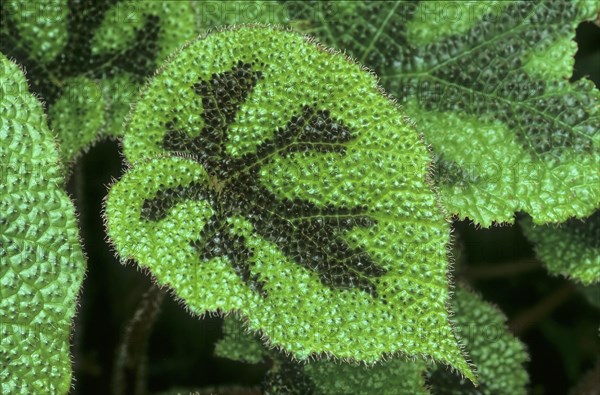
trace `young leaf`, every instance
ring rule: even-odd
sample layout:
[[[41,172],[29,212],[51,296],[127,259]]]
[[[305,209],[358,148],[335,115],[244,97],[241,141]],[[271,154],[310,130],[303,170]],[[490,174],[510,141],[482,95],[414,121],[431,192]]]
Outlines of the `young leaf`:
[[[171,52],[196,35],[196,22],[191,3],[186,1],[60,0],[47,0],[31,2],[26,0],[2,0],[0,31],[0,50],[23,66],[26,70],[32,91],[46,102],[51,127],[58,134],[62,160],[68,163],[100,137],[121,135],[123,119],[128,112],[133,97],[143,82]]]
[[[452,305],[455,315],[453,319],[458,336],[463,342],[474,364],[477,368],[477,377],[481,386],[476,388],[469,382],[449,372],[444,366],[432,371],[428,381],[432,386],[432,394],[455,395],[518,395],[527,393],[528,374],[523,365],[529,359],[523,344],[509,332],[506,326],[506,317],[496,308],[483,300],[477,295],[459,286],[452,298]]]
[[[79,242],[77,225],[73,205],[62,188],[64,183],[54,139],[47,126],[41,104],[28,91],[27,82],[21,70],[4,56],[0,55],[0,156],[0,295],[0,394],[38,394],[43,393],[66,394],[70,388],[71,376],[69,345],[71,321],[75,312],[75,302],[85,269],[85,261]]]
[[[123,144],[126,159],[135,164],[110,191],[106,205],[108,233],[120,255],[150,269],[161,284],[169,284],[194,312],[240,310],[248,319],[249,327],[301,360],[318,353],[349,360],[373,362],[388,354],[400,352],[450,364],[469,378],[473,377],[448,324],[447,244],[450,230],[428,181],[430,158],[425,146],[397,108],[379,89],[375,78],[348,59],[323,48],[298,35],[268,28],[247,27],[213,34],[186,47],[146,86],[129,121]]]
[[[600,152],[600,93],[588,79],[569,83],[573,65],[575,27],[582,21],[595,18],[600,10],[600,3],[592,1],[539,1],[483,2],[296,2],[291,18],[305,21],[305,30],[316,35],[327,44],[347,51],[378,74],[384,87],[399,99],[433,148],[437,158],[437,179],[446,207],[460,218],[468,218],[483,226],[490,226],[494,221],[513,223],[515,211],[526,211],[536,223],[560,222],[572,217],[587,217],[600,205]]]
[[[519,221],[525,235],[534,245],[536,254],[552,274],[562,275],[587,285],[600,282],[600,209],[593,214],[585,220],[571,219],[562,224],[538,226],[534,225],[530,219]]]

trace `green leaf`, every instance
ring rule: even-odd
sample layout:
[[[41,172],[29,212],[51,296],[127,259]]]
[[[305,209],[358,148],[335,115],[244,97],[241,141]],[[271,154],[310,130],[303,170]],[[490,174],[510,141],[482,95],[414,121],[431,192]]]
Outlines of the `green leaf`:
[[[217,33],[190,44],[169,63],[144,90],[130,118],[122,148],[133,167],[111,188],[106,205],[108,233],[120,257],[135,259],[142,267],[149,268],[161,284],[169,284],[194,313],[237,310],[247,317],[250,330],[262,332],[271,343],[303,360],[317,353],[343,359],[373,362],[393,353],[430,358],[453,366],[470,379],[474,379],[449,326],[446,304],[448,298],[447,251],[449,228],[428,179],[430,160],[426,147],[395,105],[378,88],[375,77],[341,55],[319,47],[299,35],[266,28],[245,28]]]
[[[304,372],[314,384],[320,394],[327,395],[352,394],[361,395],[397,395],[404,394],[408,395],[429,394],[425,387],[424,373],[425,369],[425,362],[413,362],[395,358],[389,361],[381,362],[372,367],[358,366],[347,364],[335,363],[325,360],[316,361],[305,366]]]
[[[230,316],[224,319],[223,328],[224,337],[218,341],[215,347],[215,355],[237,361],[253,364],[263,361],[267,354],[266,350],[262,344],[252,333],[247,331],[242,321],[234,316]]]
[[[232,0],[225,2],[197,1],[192,2],[196,16],[197,24],[204,27],[217,27],[225,25],[256,24],[281,24],[285,21],[288,14],[288,4],[281,4],[277,1],[243,0]]]
[[[53,136],[48,128],[41,104],[28,91],[27,82],[21,70],[4,56],[0,56],[0,193],[0,394],[37,394],[42,393],[65,394],[70,390],[71,378],[69,343],[71,324],[75,311],[76,300],[85,270],[85,261],[79,242],[78,231],[73,204],[63,190],[64,181]]]
[[[295,394],[336,395],[346,394],[363,395],[373,395],[428,394],[424,380],[425,362],[406,361],[400,358],[394,358],[388,361],[381,361],[371,366],[335,362],[324,359],[307,363],[295,363],[286,356],[273,350],[269,350],[253,335],[247,331],[244,324],[237,318],[231,316],[224,319],[224,336],[217,344],[215,351],[218,356],[242,362],[259,363],[269,356],[274,362],[264,381],[264,394],[289,395]]]
[[[533,243],[536,254],[542,262],[544,262],[550,273],[567,277],[587,285],[600,282],[600,210],[597,210],[594,214],[584,220],[572,219],[558,225],[535,226],[530,219],[523,219],[520,223],[526,237]]]
[[[115,137],[121,135],[123,122],[134,96],[144,81],[170,53],[195,36],[197,29],[192,3],[184,1],[136,1],[112,0],[90,1],[44,0],[33,2],[26,0],[8,0],[2,2],[2,18],[0,26],[0,50],[25,68],[33,92],[46,102],[51,127],[58,134],[62,159],[67,164],[100,137]]]
[[[63,162],[69,163],[94,142],[101,138],[122,136],[122,124],[141,85],[170,54],[203,30],[224,24],[255,23],[280,23],[286,11],[277,3],[233,1],[227,3],[186,1],[122,0],[77,1],[59,0],[40,0],[33,3],[27,0],[8,0],[2,2],[2,20],[0,24],[0,50],[26,68],[33,91],[45,100],[52,129],[58,134]]]
[[[276,359],[273,368],[268,372],[264,386],[264,395],[341,395],[345,394],[362,395],[425,395],[430,393],[425,386],[425,381],[423,375],[425,368],[425,362],[411,362],[396,358],[386,362],[381,362],[372,367],[356,366],[345,363],[337,363],[326,360],[315,361],[304,366],[293,363],[280,357]]]
[[[529,359],[523,344],[508,331],[504,314],[495,307],[463,287],[458,287],[452,298],[452,306],[455,313],[453,319],[457,333],[477,370],[477,377],[480,385],[476,388],[469,382],[451,373],[444,367],[433,370],[428,381],[432,385],[432,394],[457,395],[518,395],[527,393],[528,374],[523,365]]]
[[[591,1],[439,2],[358,2],[303,2],[297,4],[289,19],[304,20],[303,30],[316,35],[327,44],[347,51],[378,74],[384,87],[399,99],[436,154],[436,177],[445,204],[452,213],[486,227],[495,222],[514,223],[514,211],[526,211],[536,223],[560,222],[574,216],[579,218],[589,216],[600,204],[600,139],[600,92],[590,80],[568,81],[572,73],[575,28],[581,21],[593,19],[600,10],[600,3]]]
[[[408,361],[397,358],[381,362],[370,368],[322,360],[306,363],[293,363],[282,354],[268,350],[256,337],[249,334],[242,323],[233,317],[226,317],[225,322],[225,336],[217,344],[217,354],[222,357],[244,362],[261,361],[267,356],[274,360],[274,366],[266,381],[266,393],[279,394],[303,394],[310,393],[328,395],[348,394],[383,395],[426,393],[422,375],[426,367],[422,362]],[[451,372],[444,366],[430,366],[427,381],[433,394],[482,395],[512,395],[525,394],[528,376],[523,364],[529,359],[523,345],[506,328],[506,317],[496,308],[483,300],[477,295],[461,286],[452,296],[453,320],[457,333],[477,369],[478,386],[474,387],[472,383]]]

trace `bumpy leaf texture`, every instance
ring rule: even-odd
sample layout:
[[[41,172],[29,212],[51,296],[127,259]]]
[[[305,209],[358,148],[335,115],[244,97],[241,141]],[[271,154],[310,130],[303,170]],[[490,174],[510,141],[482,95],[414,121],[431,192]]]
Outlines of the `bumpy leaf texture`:
[[[451,373],[443,366],[431,371],[428,381],[431,385],[433,395],[518,395],[527,393],[528,374],[523,365],[529,358],[523,344],[508,331],[504,314],[494,306],[482,300],[479,296],[463,287],[458,287],[452,298],[452,305],[455,315],[453,319],[459,337],[463,342],[468,353],[477,369],[477,376],[480,385],[476,388],[473,384]]]
[[[217,395],[223,394],[232,395],[256,395],[258,391],[254,388],[252,388],[241,386],[228,386],[224,387],[204,387],[200,389],[192,388],[177,388],[158,393],[152,395]]]
[[[142,93],[127,127],[123,143],[125,156],[134,165],[110,191],[106,206],[108,232],[119,254],[149,268],[161,284],[169,284],[194,312],[238,310],[247,316],[250,328],[264,334],[270,342],[304,360],[316,352],[350,360],[372,362],[397,351],[414,356],[427,356],[456,368],[466,376],[473,378],[449,326],[446,305],[448,298],[447,255],[449,228],[428,180],[430,157],[423,143],[395,105],[379,89],[375,78],[345,57],[315,45],[302,36],[273,29],[248,27],[213,34],[188,46],[168,63]]]
[[[430,393],[425,386],[424,373],[426,365],[424,362],[411,362],[396,358],[393,360],[370,367],[340,364],[325,360],[319,360],[302,367],[287,361],[277,360],[272,369],[268,373],[265,379],[264,390],[264,395],[345,395],[349,394],[358,395],[426,395]]]
[[[66,0],[42,0],[33,2],[26,0],[7,0],[1,2],[0,50],[25,68],[32,91],[45,101],[51,128],[58,134],[62,160],[68,163],[100,137],[119,136],[122,130],[122,124],[134,96],[146,78],[151,75],[167,55],[196,35],[196,17],[191,2],[178,1]]]
[[[85,260],[80,246],[73,204],[63,190],[64,181],[53,136],[48,128],[41,104],[29,93],[26,79],[19,67],[0,54],[0,300],[0,394],[39,394],[43,393],[66,394],[70,388],[71,378],[69,343],[71,323],[75,310],[76,299],[85,269]]]
[[[373,367],[343,363],[338,363],[323,359],[306,364],[293,362],[286,356],[274,350],[267,349],[256,336],[246,330],[244,322],[235,317],[229,316],[224,319],[224,337],[216,344],[215,355],[240,362],[257,363],[269,358],[273,360],[273,366],[267,374],[263,383],[264,395],[283,395],[375,395],[428,394],[424,378],[426,363],[405,360],[397,357],[389,361],[376,363]]]
[[[459,287],[451,300],[455,314],[453,319],[460,337],[464,342],[477,369],[479,383],[478,387],[450,372],[445,367],[427,366],[420,362],[408,361],[398,358],[378,363],[373,367],[356,366],[321,360],[304,364],[291,362],[287,357],[263,346],[259,339],[247,332],[243,323],[233,317],[226,317],[224,324],[224,337],[217,345],[216,352],[218,356],[242,362],[256,363],[268,358],[274,359],[274,364],[264,383],[265,393],[283,395],[301,394],[330,395],[360,394],[365,395],[391,395],[428,393],[427,386],[433,394],[512,395],[525,394],[528,377],[523,365],[527,358],[527,354],[522,344],[508,332],[505,322],[506,318],[500,311],[463,287]],[[426,372],[427,384],[422,380]]]
[[[525,211],[531,215],[535,223],[560,222],[574,216],[580,218],[588,216],[600,205],[600,91],[587,79],[569,82],[573,66],[575,28],[581,21],[595,19],[600,9],[599,1],[531,1],[331,2],[296,2],[288,7],[290,19],[305,21],[297,27],[318,36],[325,44],[345,50],[380,76],[383,87],[400,100],[436,154],[437,178],[445,205],[460,218],[467,218],[483,226],[490,226],[494,221],[513,223],[515,211]]]
[[[562,224],[537,226],[529,219],[522,220],[520,223],[526,237],[533,243],[536,254],[542,262],[544,262],[550,273],[567,277],[587,285],[600,282],[600,209],[584,220],[572,219]]]

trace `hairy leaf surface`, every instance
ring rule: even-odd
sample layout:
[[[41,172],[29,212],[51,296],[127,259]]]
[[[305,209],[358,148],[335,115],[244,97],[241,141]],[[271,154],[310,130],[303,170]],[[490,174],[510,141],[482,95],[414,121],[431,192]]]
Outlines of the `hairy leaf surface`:
[[[0,27],[0,50],[26,68],[33,92],[45,100],[52,129],[59,135],[62,159],[68,163],[99,138],[122,136],[123,121],[141,85],[171,53],[202,31],[225,24],[256,23],[279,23],[286,13],[278,3],[234,1],[228,2],[129,0],[44,0],[32,2],[25,0],[8,0],[2,2],[2,19]]]
[[[477,370],[479,384],[476,388],[470,382],[451,372],[445,367],[427,366],[423,363],[396,358],[378,363],[371,367],[335,363],[327,360],[312,361],[306,364],[292,362],[285,356],[267,348],[254,336],[245,330],[245,324],[233,317],[226,317],[224,325],[224,336],[217,345],[217,355],[237,361],[255,363],[271,357],[275,363],[264,384],[266,393],[289,395],[293,394],[338,395],[348,394],[385,395],[428,393],[422,376],[427,373],[427,385],[433,394],[511,395],[526,394],[528,377],[523,365],[527,360],[527,354],[522,343],[509,333],[506,327],[506,318],[499,310],[463,287],[459,287],[452,297],[452,304],[455,314],[453,318],[459,337],[465,345]]]
[[[311,363],[303,367],[293,363],[281,357],[275,360],[273,368],[267,374],[264,385],[264,395],[343,395],[347,394],[360,395],[426,395],[430,393],[425,387],[424,372],[427,365],[423,362],[410,362],[398,358],[369,367],[337,363],[322,359]]]
[[[575,27],[582,21],[596,18],[600,8],[599,3],[592,1],[540,1],[499,2],[492,1],[370,2],[304,2],[295,4],[290,19],[306,21],[300,27],[332,46],[345,50],[378,74],[384,87],[401,101],[436,154],[437,178],[445,205],[460,218],[468,218],[486,227],[495,222],[514,222],[514,211],[526,211],[536,223],[560,222],[572,217],[587,217],[600,205],[600,140],[600,91],[587,79],[569,83],[573,65]]]
[[[549,271],[556,275],[562,275],[587,285],[600,282],[600,209],[584,220],[572,219],[562,224],[537,226],[528,218],[520,222],[525,235],[534,245],[535,251],[540,260],[544,262]]]
[[[250,27],[213,34],[186,47],[144,90],[129,122],[124,139],[124,151],[132,167],[110,191],[106,207],[108,232],[122,258],[134,258],[142,267],[148,267],[161,283],[167,283],[198,315],[208,310],[241,311],[247,318],[251,329],[261,331],[272,343],[304,359],[317,352],[348,360],[373,361],[392,353],[426,356],[453,366],[469,377],[473,378],[448,324],[447,244],[450,230],[428,181],[430,157],[421,140],[392,102],[380,91],[374,77],[343,56],[314,45],[301,36],[272,29]]]
[[[340,395],[344,394],[367,395],[375,395],[428,394],[424,379],[426,363],[405,360],[397,358],[370,366],[334,362],[324,359],[303,363],[294,363],[286,356],[274,350],[268,350],[256,336],[247,331],[242,321],[230,315],[224,319],[224,336],[217,344],[215,352],[217,356],[241,362],[257,363],[269,358],[273,360],[273,365],[267,374],[263,383],[264,395]]]
[[[428,380],[432,387],[432,393],[442,395],[518,395],[527,393],[528,375],[523,365],[528,359],[528,355],[523,344],[508,331],[504,314],[494,306],[484,301],[479,296],[463,287],[458,287],[452,298],[452,304],[455,315],[453,319],[458,336],[465,346],[477,371],[477,376],[480,385],[476,387],[471,383],[450,372],[444,367],[440,367],[436,370],[432,370]]]
[[[75,302],[85,269],[85,260],[80,246],[73,204],[62,189],[64,182],[54,139],[47,126],[41,104],[29,93],[27,82],[21,70],[4,56],[0,55],[0,292],[0,394],[39,394],[43,393],[66,394],[70,388],[71,374],[69,343],[71,323],[75,310]]]

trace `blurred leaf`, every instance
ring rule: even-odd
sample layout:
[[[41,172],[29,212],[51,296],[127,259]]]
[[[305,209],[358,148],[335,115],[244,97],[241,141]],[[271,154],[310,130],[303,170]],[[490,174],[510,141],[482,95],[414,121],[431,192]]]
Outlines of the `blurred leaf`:
[[[581,380],[571,393],[571,395],[600,395],[600,385],[598,385],[600,382],[600,358],[596,363],[596,364]]]
[[[578,288],[582,294],[586,297],[587,301],[594,306],[600,308],[600,284],[595,284],[588,286],[579,286]]]
[[[597,210],[593,215],[584,220],[572,219],[560,225],[553,225],[535,226],[530,219],[523,219],[520,223],[526,237],[533,243],[536,254],[540,260],[544,262],[550,273],[557,275],[562,275],[586,285],[600,282],[600,210]]]
[[[212,387],[200,389],[175,389],[155,394],[156,395],[261,395],[260,391],[256,389],[240,387],[233,386],[231,387]]]

